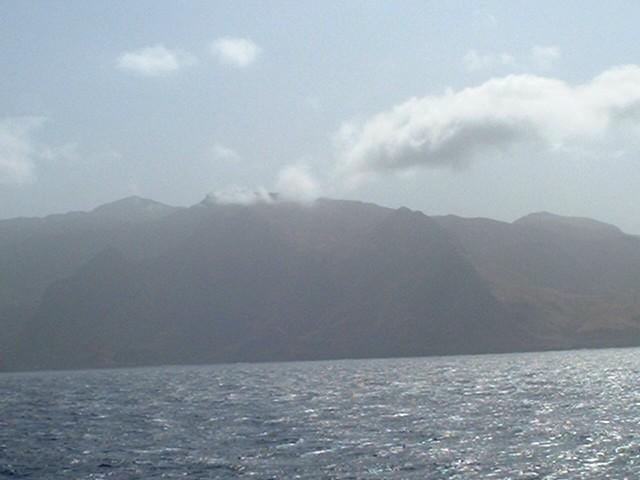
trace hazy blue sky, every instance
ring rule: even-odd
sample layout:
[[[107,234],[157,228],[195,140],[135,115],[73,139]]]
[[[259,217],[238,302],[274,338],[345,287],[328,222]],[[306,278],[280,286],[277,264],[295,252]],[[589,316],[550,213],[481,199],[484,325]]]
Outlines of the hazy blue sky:
[[[640,68],[639,1],[498,2],[362,1],[335,2],[303,1],[23,1],[0,0],[0,218],[85,209],[132,194],[180,205],[195,204],[211,191],[233,199],[243,190],[277,190],[292,197],[308,198],[317,195],[366,200],[389,206],[405,205],[432,214],[452,213],[512,220],[531,211],[547,210],[562,214],[588,216],[614,223],[631,232],[640,234]]]

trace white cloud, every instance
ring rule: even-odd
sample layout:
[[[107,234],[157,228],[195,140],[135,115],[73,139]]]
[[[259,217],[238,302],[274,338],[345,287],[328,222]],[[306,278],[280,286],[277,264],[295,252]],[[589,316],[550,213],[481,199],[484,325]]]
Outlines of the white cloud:
[[[316,199],[320,193],[320,187],[317,181],[314,177],[309,167],[304,165],[289,165],[280,170],[278,176],[276,186],[277,191],[284,199],[303,202],[308,202]]]
[[[169,74],[196,63],[195,57],[189,53],[179,50],[167,48],[161,44],[146,47],[131,51],[123,52],[117,59],[116,65],[121,69],[145,76],[156,76]]]
[[[33,138],[33,132],[46,120],[42,117],[11,117],[0,120],[0,184],[20,184],[28,182],[33,179],[35,168],[35,162],[39,154],[39,149]]]
[[[302,164],[285,165],[279,172],[276,180],[275,193],[262,186],[252,188],[236,185],[231,185],[209,194],[203,202],[207,204],[232,204],[241,205],[270,204],[282,201],[305,203],[311,202],[319,196],[321,189],[318,182],[313,176],[309,167]]]
[[[241,159],[240,155],[234,150],[220,143],[216,143],[212,148],[212,153],[215,159],[222,160],[228,162],[236,162]]]
[[[542,70],[546,70],[552,67],[561,57],[561,52],[559,47],[555,46],[534,46],[531,50],[530,54],[532,63],[535,68]]]
[[[261,52],[261,48],[250,39],[244,38],[223,37],[215,41],[211,45],[211,51],[222,63],[242,68],[249,66],[255,61]]]
[[[592,142],[606,144],[606,140],[630,127],[634,133],[627,138],[638,138],[637,131],[632,129],[640,128],[640,65],[627,65],[606,70],[586,84],[570,85],[558,79],[529,75],[513,75],[492,79],[480,85],[455,92],[450,90],[443,95],[414,98],[361,122],[345,122],[336,138],[338,146],[337,172],[347,184],[356,184],[371,174],[395,172],[422,167],[464,167],[481,155],[499,155],[521,148],[531,151],[552,151],[575,145],[586,145]]]
[[[465,69],[471,72],[488,69],[492,69],[497,67],[514,66],[516,65],[515,59],[512,55],[504,52],[502,53],[493,53],[481,54],[474,50],[470,50],[465,55],[462,60],[463,65]]]
[[[235,185],[232,185],[208,195],[205,200],[205,203],[214,204],[226,204],[249,205],[263,203],[272,203],[276,201],[276,196],[263,187],[252,189]]]

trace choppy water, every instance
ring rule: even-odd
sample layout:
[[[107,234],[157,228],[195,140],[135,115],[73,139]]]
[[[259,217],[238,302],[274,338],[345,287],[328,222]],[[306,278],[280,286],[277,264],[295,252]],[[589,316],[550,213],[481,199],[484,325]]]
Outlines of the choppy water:
[[[74,479],[231,478],[426,478],[431,479],[524,478],[638,478],[640,474],[640,349],[486,356],[184,367],[0,375],[0,478]]]

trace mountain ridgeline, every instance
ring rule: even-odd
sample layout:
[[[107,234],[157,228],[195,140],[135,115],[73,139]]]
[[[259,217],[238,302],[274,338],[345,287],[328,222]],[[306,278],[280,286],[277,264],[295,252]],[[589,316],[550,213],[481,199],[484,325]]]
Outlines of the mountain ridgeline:
[[[271,361],[503,352],[546,349],[640,345],[640,238],[625,234],[615,227],[592,220],[557,216],[546,213],[533,214],[511,223],[451,216],[431,217],[404,207],[396,210],[358,202],[321,199],[309,205],[275,201],[250,205],[227,205],[209,199],[189,208],[172,207],[134,196],[87,212],[77,212],[37,219],[13,219],[0,222],[0,370],[79,368],[244,361]]]

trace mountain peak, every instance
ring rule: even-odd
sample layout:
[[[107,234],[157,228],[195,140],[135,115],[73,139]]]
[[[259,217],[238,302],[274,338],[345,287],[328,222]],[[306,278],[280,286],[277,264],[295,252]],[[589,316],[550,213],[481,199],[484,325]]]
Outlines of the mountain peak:
[[[92,214],[111,219],[129,221],[151,220],[163,217],[174,211],[178,207],[173,207],[156,201],[136,196],[130,196],[125,198],[99,206],[91,211]]]
[[[516,225],[524,225],[535,226],[553,229],[565,228],[569,228],[585,230],[592,232],[607,234],[619,235],[623,233],[619,228],[613,225],[585,217],[577,217],[563,216],[544,211],[527,214],[512,223]]]

